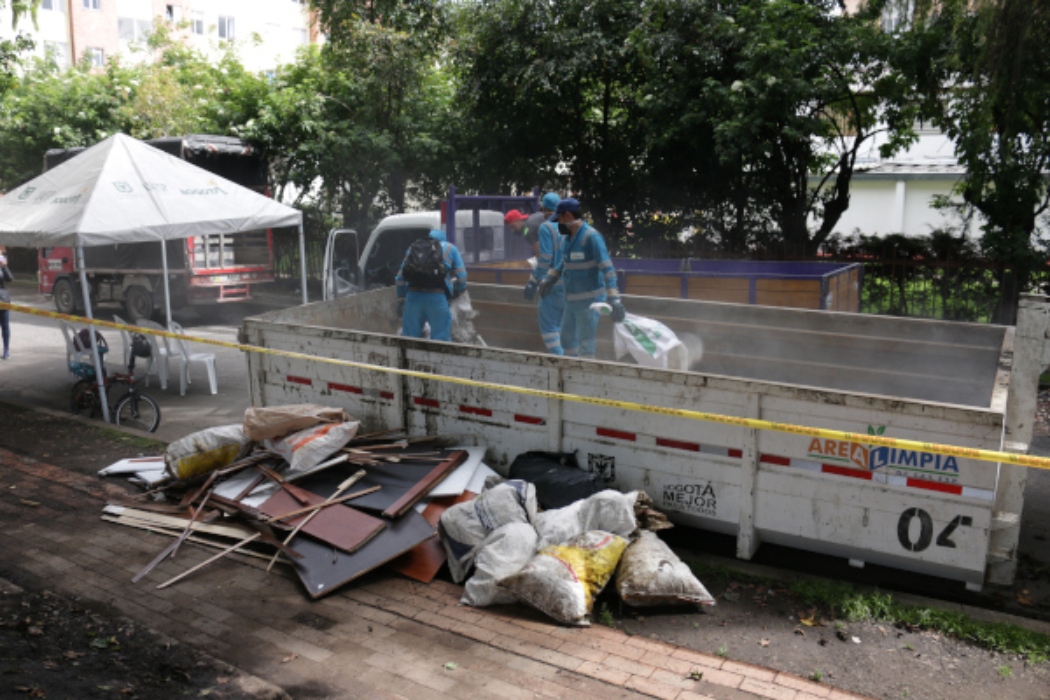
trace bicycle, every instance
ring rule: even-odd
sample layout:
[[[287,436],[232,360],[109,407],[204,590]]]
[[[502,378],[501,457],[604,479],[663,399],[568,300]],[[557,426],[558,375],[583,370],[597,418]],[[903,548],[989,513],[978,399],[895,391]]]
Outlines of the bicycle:
[[[131,355],[127,374],[115,373],[110,377],[103,372],[107,399],[111,401],[110,408],[111,420],[118,425],[134,428],[146,432],[155,432],[160,424],[161,410],[155,399],[137,389],[134,376],[135,356]],[[98,385],[93,366],[87,363],[72,363],[72,368],[78,379],[72,388],[70,409],[74,414],[95,417],[102,414]],[[127,390],[116,401],[112,398],[116,392],[112,391],[118,386],[124,386]]]

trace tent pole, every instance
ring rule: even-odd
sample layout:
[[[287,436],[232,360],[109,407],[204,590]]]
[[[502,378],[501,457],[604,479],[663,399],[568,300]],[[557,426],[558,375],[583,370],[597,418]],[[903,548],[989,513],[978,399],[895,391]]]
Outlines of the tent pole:
[[[104,422],[110,422],[108,402],[102,370],[103,368],[95,335],[95,327],[90,322],[93,318],[90,297],[90,292],[86,274],[83,247],[78,240],[76,248],[79,272],[85,306],[86,315],[89,320],[89,331],[94,364],[99,389]]]
[[[162,256],[163,286],[165,299],[166,325],[168,331],[171,332],[172,326],[172,321],[169,284],[168,264],[166,250],[166,240],[161,241]]]
[[[307,281],[307,269],[305,239],[304,228],[302,221],[299,225],[299,242],[301,265],[301,273],[302,301],[303,305],[308,304]]]

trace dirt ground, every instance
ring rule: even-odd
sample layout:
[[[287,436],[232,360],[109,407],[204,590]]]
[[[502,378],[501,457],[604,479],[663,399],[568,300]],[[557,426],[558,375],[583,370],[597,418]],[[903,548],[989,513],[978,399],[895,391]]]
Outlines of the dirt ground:
[[[649,636],[729,658],[788,672],[876,698],[983,698],[1044,700],[1050,696],[1050,662],[1032,666],[1015,657],[996,654],[933,633],[872,623],[843,624],[819,609],[805,608],[778,584],[749,583],[729,574],[704,581],[719,603],[702,611],[686,608],[631,612],[606,592],[598,601],[594,618],[634,634]],[[194,650],[155,643],[145,631],[78,601],[66,600],[42,590],[0,594],[0,698],[34,697],[69,698],[161,698],[202,696],[224,698],[245,698],[227,684],[228,675]],[[158,454],[164,446],[148,440],[133,438],[87,423],[0,403],[0,448],[89,475],[122,458]],[[1011,604],[1014,611],[1045,619],[1050,616],[1049,596],[1019,607],[1015,599],[1030,586],[1047,583],[1050,563],[1027,561],[1016,591],[999,591],[970,602]],[[683,530],[670,541],[685,550],[704,550]],[[12,575],[0,564],[0,578]]]

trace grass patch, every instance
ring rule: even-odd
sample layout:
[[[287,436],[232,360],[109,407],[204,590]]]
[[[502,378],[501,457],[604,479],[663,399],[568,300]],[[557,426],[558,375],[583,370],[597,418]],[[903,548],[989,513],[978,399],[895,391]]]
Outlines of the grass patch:
[[[145,450],[162,453],[166,450],[168,444],[154,439],[130,435],[120,431],[107,428],[95,428],[105,438],[117,441],[125,445]]]
[[[786,585],[790,593],[806,604],[813,605],[850,621],[882,621],[905,627],[913,627],[937,632],[999,653],[1014,654],[1036,663],[1044,662],[1050,655],[1050,635],[1042,634],[1004,623],[992,623],[975,620],[960,612],[912,606],[900,603],[893,598],[892,594],[880,591],[865,591],[847,583],[807,579],[794,579]]]
[[[741,573],[728,567],[703,564],[694,560],[688,562],[695,574],[707,585],[760,584],[776,588],[783,588],[802,605],[817,607],[830,617],[843,619],[850,622],[884,622],[907,628],[929,630],[999,653],[1016,655],[1036,664],[1050,659],[1050,635],[1034,632],[1011,624],[977,621],[960,612],[900,604],[889,592],[862,589],[850,583],[797,577],[792,579],[780,580]]]

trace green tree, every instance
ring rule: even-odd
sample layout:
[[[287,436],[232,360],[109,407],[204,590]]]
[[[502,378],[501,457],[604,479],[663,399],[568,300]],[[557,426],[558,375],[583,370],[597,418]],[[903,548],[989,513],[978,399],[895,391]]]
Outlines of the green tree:
[[[883,157],[891,154],[914,139],[913,124],[917,108],[908,97],[910,83],[888,66],[897,38],[881,30],[870,11],[844,15],[833,0],[743,0],[738,3],[720,3],[723,14],[720,58],[731,63],[706,85],[707,116],[714,119],[715,142],[722,164],[735,167],[756,204],[767,209],[780,234],[780,251],[787,256],[811,257],[831,233],[850,203],[850,185],[859,152],[881,133]]]
[[[34,48],[34,42],[20,32],[15,38],[0,40],[0,96],[16,85],[16,69],[20,62],[22,55]],[[40,0],[0,0],[0,11],[9,6],[13,27],[17,28],[21,19],[28,15],[35,22]]]
[[[1000,298],[993,320],[1000,323],[1014,322],[1018,295],[1027,289],[1032,272],[1046,262],[1046,251],[1037,238],[1037,220],[1050,206],[1050,192],[1046,174],[1050,166],[1050,31],[1050,2],[1046,0],[946,0],[920,4],[912,35],[913,50],[904,56],[927,98],[927,115],[954,140],[957,158],[967,171],[956,188],[964,201],[984,217],[982,248],[1000,268]]]
[[[632,215],[649,208],[646,202],[647,182],[643,170],[644,131],[638,110],[639,58],[629,34],[641,19],[641,4],[632,0],[568,0],[554,4],[537,0],[497,0],[488,3],[463,5],[457,19],[458,37],[453,54],[458,80],[457,103],[463,108],[462,131],[470,140],[457,148],[475,166],[467,171],[469,186],[499,192],[509,188],[530,189],[533,185],[569,187],[583,197],[591,215],[603,231],[614,234]]]
[[[385,24],[388,12],[411,3],[370,4],[362,14],[344,12],[353,4],[334,3],[320,15],[330,39],[322,48],[303,51],[296,62],[280,69],[256,118],[245,125],[242,135],[266,146],[272,157],[278,188],[293,187],[302,202],[316,200],[323,215],[336,215],[343,225],[366,230],[386,213],[403,210],[407,199],[430,199],[443,184],[425,174],[440,171],[437,165],[451,150],[441,138],[441,125],[450,103],[450,83],[439,62],[440,50],[436,18],[425,27],[413,26],[410,31]]]
[[[162,40],[162,34],[151,48],[160,51],[156,61],[132,66],[112,58],[101,72],[86,61],[61,71],[51,59],[34,60],[16,86],[0,98],[0,146],[6,157],[0,161],[0,188],[11,188],[39,174],[44,152],[49,149],[89,146],[118,131],[143,139],[189,133],[230,133],[234,126],[244,123],[255,112],[267,85],[262,78],[248,74],[231,54],[213,64],[198,53]]]

